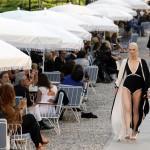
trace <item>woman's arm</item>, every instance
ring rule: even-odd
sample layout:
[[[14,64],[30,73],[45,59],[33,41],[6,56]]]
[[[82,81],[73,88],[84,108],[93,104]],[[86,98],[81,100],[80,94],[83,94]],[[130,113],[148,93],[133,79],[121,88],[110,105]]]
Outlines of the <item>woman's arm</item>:
[[[40,90],[38,90],[37,95],[36,101],[34,102],[39,103],[41,101],[42,93]]]
[[[118,77],[115,83],[115,87],[119,87],[120,84],[122,80],[124,73],[127,60],[128,59],[124,59],[121,64],[119,72]]]

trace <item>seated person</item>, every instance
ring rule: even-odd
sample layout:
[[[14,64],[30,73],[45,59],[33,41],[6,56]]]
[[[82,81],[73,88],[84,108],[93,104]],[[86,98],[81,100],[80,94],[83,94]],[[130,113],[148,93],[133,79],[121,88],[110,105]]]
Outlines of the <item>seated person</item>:
[[[0,85],[2,85],[6,83],[10,83],[10,80],[9,75],[7,71],[4,71],[0,73]]]
[[[63,66],[61,74],[61,81],[62,81],[64,77],[71,74],[73,69],[75,65],[75,61],[68,61],[70,62],[65,62],[67,63]]]
[[[39,76],[38,85],[39,89],[38,91],[37,98],[36,102],[39,103],[48,103],[53,105],[54,103],[55,105],[55,100],[57,93],[57,88],[56,86],[51,84],[48,79],[48,77],[44,74],[40,74]],[[48,111],[51,114],[55,114],[55,107],[51,106],[51,107],[48,105],[40,105],[40,113],[43,114],[47,113]]]
[[[0,87],[0,96],[1,94],[0,101],[0,108],[3,113],[4,113],[5,117],[7,120],[8,124],[18,124],[18,123],[22,125],[22,133],[29,133],[33,142],[34,143],[37,150],[42,150],[43,148],[43,144],[47,144],[48,142],[48,141],[45,137],[41,135],[40,130],[40,128],[36,120],[32,114],[23,115],[24,110],[26,107],[26,101],[21,99],[17,107],[16,104],[15,97],[16,97],[14,89],[12,85],[10,84],[5,84]]]
[[[51,129],[51,127],[50,127],[45,123],[44,122],[41,117],[40,114],[39,110],[39,106],[34,104],[33,100],[31,100],[29,90],[27,87],[28,83],[28,80],[25,74],[23,75],[22,73],[22,76],[17,76],[17,82],[18,82],[16,86],[14,87],[16,95],[16,96],[20,96],[25,98],[27,99],[27,103],[28,111],[33,114],[36,118],[40,125],[41,129]]]
[[[82,51],[79,51],[77,55],[77,59],[75,59],[75,63],[81,65],[83,68],[89,66],[89,61],[88,61],[86,52],[84,50],[80,50]]]
[[[110,78],[110,82],[114,79],[111,79],[110,75],[115,74],[117,75],[118,71],[117,70],[116,60],[116,56],[113,56],[111,52],[111,46],[109,42],[108,41],[104,41],[106,42],[103,42],[100,49],[97,53],[97,58],[95,59],[99,61],[99,63],[97,64],[99,68],[98,74],[101,81],[105,81],[105,77],[107,73],[108,78]]]
[[[66,85],[83,86],[83,84],[82,80],[84,76],[84,72],[82,66],[80,65],[75,65],[72,71],[72,73],[64,77],[64,80],[60,83]]]
[[[83,81],[84,75],[84,71],[81,65],[75,65],[73,69],[71,74],[64,77],[64,80],[60,83],[66,85],[78,86],[82,86],[84,89],[87,88]],[[81,115],[82,118],[97,118],[97,116],[90,112],[91,113],[88,113],[82,112]],[[61,119],[62,118],[64,111],[63,111],[61,115]]]

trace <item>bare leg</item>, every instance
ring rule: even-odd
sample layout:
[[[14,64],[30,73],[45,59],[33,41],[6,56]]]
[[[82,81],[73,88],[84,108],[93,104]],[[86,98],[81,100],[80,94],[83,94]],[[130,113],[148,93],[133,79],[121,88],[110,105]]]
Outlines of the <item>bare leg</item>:
[[[122,91],[123,95],[123,100],[124,114],[125,123],[126,131],[126,135],[129,136],[130,136],[130,132],[129,134],[130,129],[131,117],[131,94],[129,90],[125,87],[123,87],[123,93]],[[127,136],[126,138],[128,138]]]
[[[139,119],[139,106],[142,92],[141,89],[136,90],[133,94],[133,119],[134,125],[133,132],[133,136],[135,136],[137,131],[136,130]]]

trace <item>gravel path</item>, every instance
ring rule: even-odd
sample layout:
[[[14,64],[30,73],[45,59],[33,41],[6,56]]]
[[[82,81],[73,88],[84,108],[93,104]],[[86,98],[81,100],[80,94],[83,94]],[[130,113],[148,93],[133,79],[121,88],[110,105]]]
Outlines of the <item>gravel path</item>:
[[[98,118],[96,119],[81,119],[81,123],[78,123],[74,120],[72,119],[74,118],[70,112],[69,116],[65,117],[63,121],[60,121],[61,134],[60,136],[56,135],[54,131],[52,130],[48,131],[44,131],[44,135],[45,134],[49,137],[50,143],[47,148],[47,150],[102,150],[105,145],[107,145],[108,141],[111,140],[111,129],[110,116],[110,112],[114,96],[113,89],[114,83],[108,84],[97,83],[95,88],[97,93],[95,96],[91,89],[89,95],[89,99],[87,103],[88,112],[92,112],[98,116]],[[149,60],[148,51],[145,47],[147,43],[148,37],[143,37],[138,39],[138,43],[140,48],[140,53],[141,57],[146,59]],[[127,54],[123,54],[124,56]]]

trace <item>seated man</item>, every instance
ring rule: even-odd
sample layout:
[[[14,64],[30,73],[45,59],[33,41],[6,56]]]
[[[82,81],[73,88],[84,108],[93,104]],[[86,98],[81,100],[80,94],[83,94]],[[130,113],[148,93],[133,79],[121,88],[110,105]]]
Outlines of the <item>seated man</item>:
[[[41,118],[38,105],[34,105],[33,102],[32,100],[31,102],[29,90],[30,89],[26,88],[26,87],[28,83],[28,80],[26,76],[22,74],[23,75],[19,76],[16,77],[18,82],[16,86],[14,87],[15,89],[16,96],[21,96],[26,98],[27,100],[27,106],[30,113],[34,114],[36,118],[40,125],[41,129],[51,129],[51,127],[50,127],[46,124],[45,124]]]

